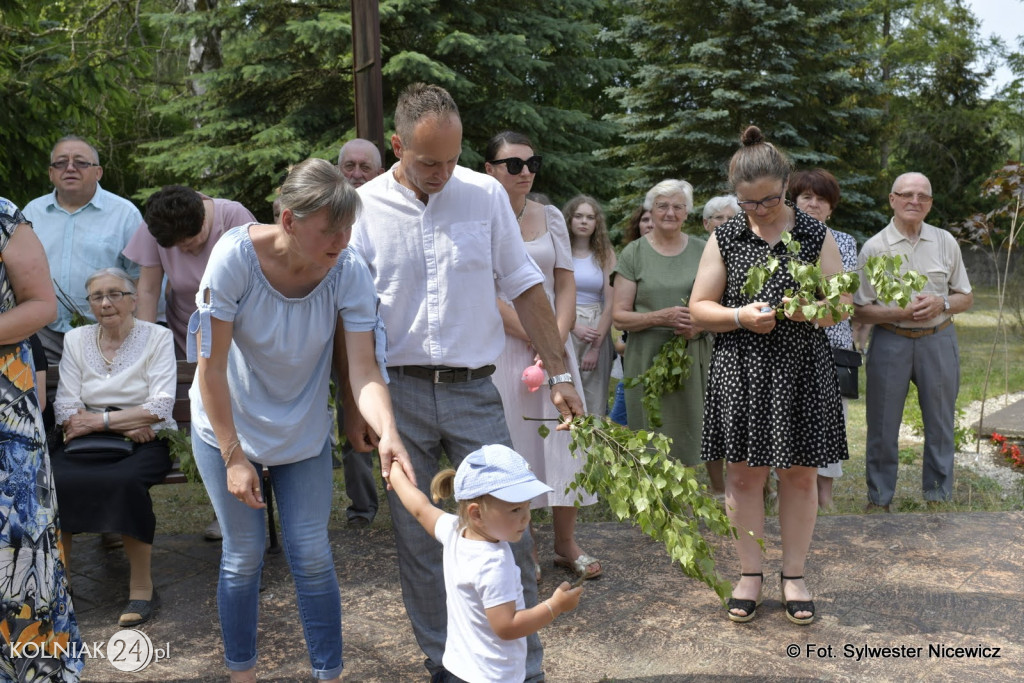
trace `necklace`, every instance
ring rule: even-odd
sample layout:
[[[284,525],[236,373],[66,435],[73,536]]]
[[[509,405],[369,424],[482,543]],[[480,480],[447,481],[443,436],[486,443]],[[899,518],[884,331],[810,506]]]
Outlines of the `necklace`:
[[[101,343],[102,327],[103,326],[97,325],[97,333],[95,339],[96,347],[99,354],[106,367],[107,372],[106,377],[109,378],[116,358],[117,351],[115,350],[113,359],[108,359],[104,354]],[[129,330],[124,339],[129,335],[134,328],[136,319],[132,318],[132,325]]]
[[[516,217],[518,222],[521,226],[521,222],[526,210],[527,206],[527,201],[525,200],[522,208],[519,212]]]

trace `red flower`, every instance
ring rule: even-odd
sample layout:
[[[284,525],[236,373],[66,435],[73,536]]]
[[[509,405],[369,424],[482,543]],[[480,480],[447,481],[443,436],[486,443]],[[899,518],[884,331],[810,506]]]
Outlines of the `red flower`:
[[[996,432],[993,432],[991,439],[994,442],[1000,444],[1005,443],[1006,437]]]

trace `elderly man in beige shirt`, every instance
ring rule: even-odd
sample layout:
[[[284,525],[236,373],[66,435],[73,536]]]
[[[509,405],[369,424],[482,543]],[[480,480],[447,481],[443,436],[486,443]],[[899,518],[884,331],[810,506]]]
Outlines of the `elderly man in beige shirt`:
[[[868,511],[881,508],[888,512],[896,487],[898,464],[898,434],[910,381],[917,387],[925,434],[922,480],[923,496],[926,501],[946,501],[952,498],[954,446],[955,406],[959,385],[959,354],[952,316],[970,309],[974,299],[958,243],[949,232],[924,222],[932,205],[932,187],[927,177],[919,173],[906,173],[895,179],[889,199],[894,215],[890,224],[866,242],[858,258],[862,269],[868,257],[885,254],[903,257],[902,271],[913,270],[927,276],[927,283],[906,308],[879,302],[871,284],[864,277],[854,299],[856,321],[874,325],[867,363],[866,417],[867,421],[866,474],[868,489]]]

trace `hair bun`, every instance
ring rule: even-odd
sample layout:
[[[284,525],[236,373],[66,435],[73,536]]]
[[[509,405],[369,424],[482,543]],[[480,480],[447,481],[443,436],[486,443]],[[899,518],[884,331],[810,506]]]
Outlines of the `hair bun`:
[[[765,139],[760,129],[756,126],[753,125],[746,128],[741,137],[741,142],[743,146],[749,146],[764,143]]]

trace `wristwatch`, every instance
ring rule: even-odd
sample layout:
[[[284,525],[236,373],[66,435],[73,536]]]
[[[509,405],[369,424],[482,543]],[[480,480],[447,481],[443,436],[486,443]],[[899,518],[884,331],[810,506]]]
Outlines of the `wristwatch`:
[[[553,387],[555,384],[562,383],[573,383],[573,376],[569,373],[564,373],[550,377],[549,377],[548,381],[549,387]]]
[[[947,296],[943,296],[944,306],[944,311],[949,311],[950,309],[950,302]]]

